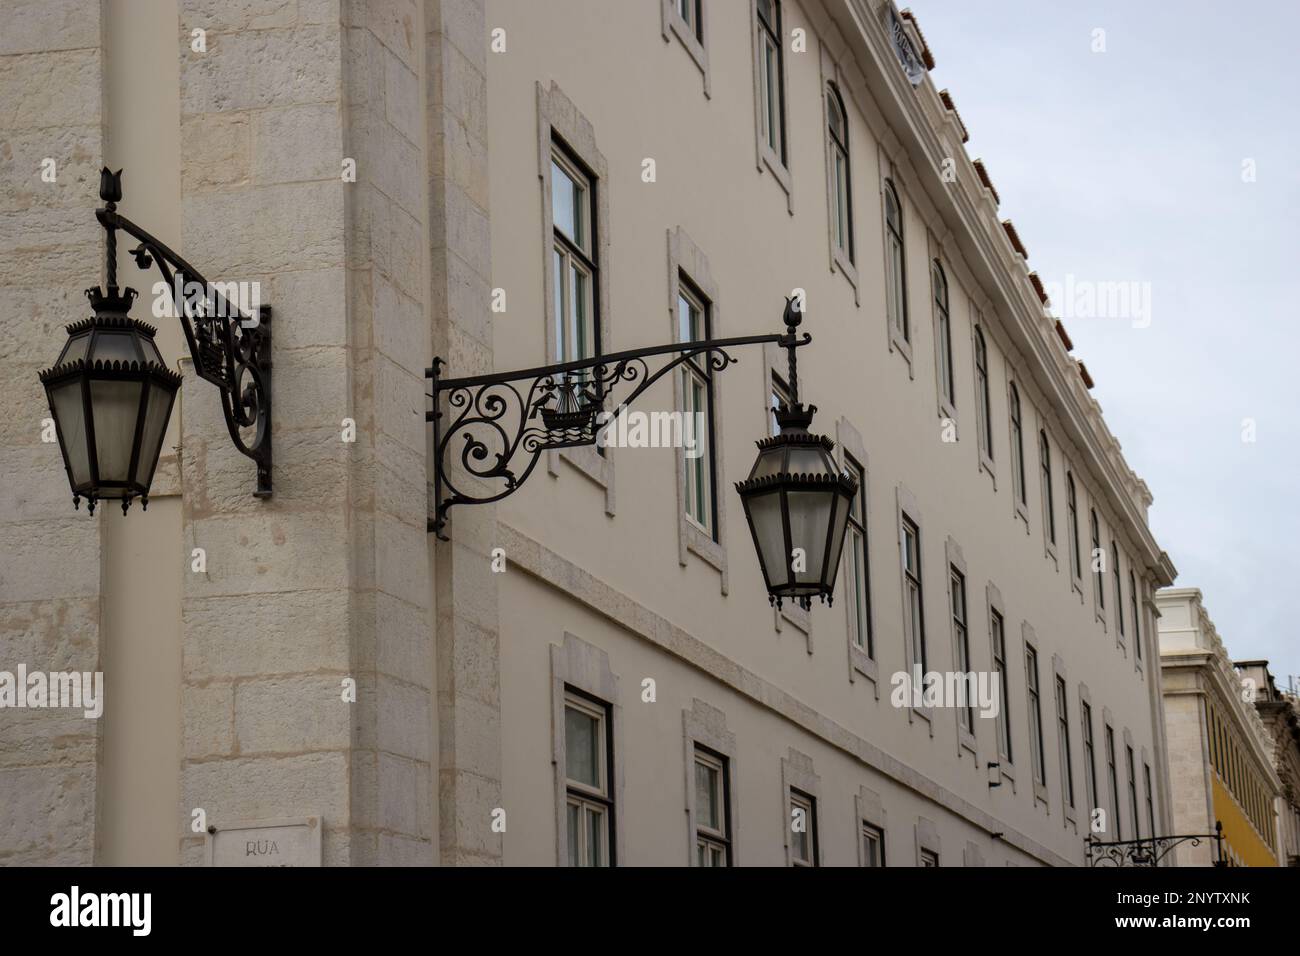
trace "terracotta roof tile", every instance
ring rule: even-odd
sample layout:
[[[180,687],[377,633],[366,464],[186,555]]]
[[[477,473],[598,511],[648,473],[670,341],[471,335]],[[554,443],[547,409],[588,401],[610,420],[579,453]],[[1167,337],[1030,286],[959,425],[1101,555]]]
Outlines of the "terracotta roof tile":
[[[1028,259],[1027,251],[1022,243],[1014,226],[1010,219],[1001,221],[1004,229],[1013,247],[1023,258]]]
[[[973,164],[982,183],[992,194],[996,203],[1000,205],[1000,198],[997,191],[993,185],[985,164],[980,159],[976,159]]]
[[[952,112],[962,133],[962,142],[965,143],[969,141],[969,134],[954,104],[951,96],[948,90],[944,89],[939,94],[941,99],[948,110]]]

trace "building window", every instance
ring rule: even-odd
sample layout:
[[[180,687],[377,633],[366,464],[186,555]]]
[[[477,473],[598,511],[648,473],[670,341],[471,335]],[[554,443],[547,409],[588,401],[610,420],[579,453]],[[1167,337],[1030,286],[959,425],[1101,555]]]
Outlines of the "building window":
[[[762,140],[783,166],[787,165],[786,148],[783,50],[781,39],[781,12],[779,0],[757,0],[757,23],[759,58],[760,131]]]
[[[1105,604],[1103,567],[1104,563],[1104,552],[1101,547],[1100,530],[1097,513],[1094,508],[1090,508],[1090,525],[1092,549],[1092,559],[1094,567],[1094,584],[1099,610],[1104,610]]]
[[[847,116],[840,94],[833,83],[827,83],[826,93],[828,126],[828,144],[830,167],[831,216],[832,238],[836,250],[852,264],[855,258],[852,215],[851,186]]]
[[[992,610],[990,617],[990,628],[992,644],[993,669],[999,683],[1002,703],[996,718],[999,756],[1009,764],[1013,762],[1013,756],[1010,729],[1008,675],[1006,655],[1004,619],[1000,611]]]
[[[1012,473],[1014,498],[1018,505],[1023,506],[1027,504],[1023,448],[1023,437],[1021,403],[1018,390],[1014,382],[1010,384],[1009,393],[1012,453]]]
[[[613,808],[611,789],[612,746],[609,735],[609,710],[607,705],[570,690],[565,696],[565,748],[567,803],[568,863],[576,867],[613,866],[611,847]]]
[[[677,13],[690,30],[697,40],[702,42],[703,38],[702,15],[702,0],[673,0]]]
[[[1040,460],[1045,531],[1049,544],[1054,547],[1056,543],[1056,535],[1054,509],[1054,499],[1050,445],[1044,429],[1040,430],[1039,437]]]
[[[1114,589],[1115,605],[1115,612],[1118,636],[1122,639],[1125,632],[1121,576],[1119,552],[1114,539],[1112,539],[1111,557],[1112,561],[1112,577]]]
[[[1046,785],[1043,739],[1037,653],[1033,646],[1026,645],[1026,680],[1029,714],[1031,755],[1032,769],[1035,782],[1042,786]]]
[[[726,758],[696,744],[695,751],[695,779],[696,863],[702,867],[725,867],[731,865],[731,850],[729,808],[730,804],[728,762]]]
[[[967,609],[964,577],[956,567],[950,566],[950,605],[956,654],[956,670],[961,674],[966,674],[971,672],[967,617]],[[966,706],[959,708],[959,726],[967,733],[974,735],[974,709],[969,699]]]
[[[937,342],[941,398],[950,406],[955,406],[955,397],[948,286],[945,273],[937,259],[932,262],[932,282],[934,289],[937,329],[936,336]]]
[[[819,865],[818,858],[816,808],[815,798],[791,787],[788,824],[791,829],[791,863],[797,867],[814,867]]]
[[[927,670],[923,614],[920,541],[919,527],[904,515],[902,520],[903,526],[902,558],[905,593],[905,628],[910,657],[909,663],[914,667],[919,666],[923,675]]]
[[[924,868],[939,868],[939,855],[935,852],[930,850],[922,849],[920,853],[921,866]]]
[[[1059,758],[1063,769],[1063,783],[1065,787],[1065,803],[1072,811],[1075,807],[1075,797],[1068,715],[1067,690],[1065,681],[1057,675],[1055,682]]]
[[[990,426],[991,412],[987,347],[985,338],[981,328],[977,326],[974,331],[974,343],[977,393],[977,425],[980,448],[991,463],[993,456],[992,431]]]
[[[1131,568],[1128,575],[1129,583],[1130,612],[1133,624],[1134,646],[1137,660],[1141,661],[1143,653],[1136,579]]]
[[[780,434],[780,425],[776,416],[776,411],[782,407],[789,407],[791,400],[789,389],[783,378],[773,371],[769,402],[770,408],[770,421],[771,433],[774,437]]]
[[[1156,837],[1156,828],[1152,779],[1151,769],[1149,765],[1144,763],[1143,767],[1144,771],[1145,792],[1147,816],[1149,831],[1149,836]]]
[[[885,867],[885,850],[883,830],[864,821],[861,825],[862,829],[863,853],[863,865],[867,867]]]
[[[1085,782],[1090,811],[1099,806],[1095,768],[1095,751],[1092,724],[1092,714],[1090,704],[1085,701],[1081,701],[1081,718],[1084,764]]]
[[[848,561],[848,575],[847,584],[849,604],[850,637],[854,645],[863,651],[869,659],[874,659],[874,645],[871,627],[870,598],[870,584],[866,514],[866,478],[864,469],[850,457],[845,455],[845,468],[858,483],[858,491],[853,499],[849,513],[845,545]]]
[[[1126,764],[1131,818],[1133,822],[1135,838],[1141,838],[1140,823],[1134,752],[1132,747],[1126,745]]]
[[[600,332],[596,304],[597,265],[595,257],[594,226],[594,178],[557,143],[552,145],[551,188],[554,239],[553,252],[556,361],[566,362],[592,358],[600,352]]]
[[[685,360],[680,367],[685,425],[683,432],[693,437],[695,453],[683,456],[685,471],[685,508],[687,517],[710,537],[716,539],[716,504],[713,435],[713,382],[706,355],[697,355]],[[710,334],[710,320],[708,304],[702,295],[682,277],[678,287],[678,342],[706,341]]]
[[[886,283],[888,317],[892,327],[905,343],[910,343],[910,327],[907,312],[904,247],[902,210],[893,183],[887,179],[884,184],[885,214],[887,230],[886,247],[887,272]]]
[[[1120,818],[1120,809],[1114,735],[1113,729],[1107,724],[1104,729],[1109,792],[1114,820],[1115,840],[1123,840],[1122,822]]]
[[[1075,484],[1071,473],[1067,471],[1067,511],[1071,569],[1072,578],[1077,580],[1081,575],[1081,566],[1080,543],[1078,527],[1078,515],[1077,498]]]

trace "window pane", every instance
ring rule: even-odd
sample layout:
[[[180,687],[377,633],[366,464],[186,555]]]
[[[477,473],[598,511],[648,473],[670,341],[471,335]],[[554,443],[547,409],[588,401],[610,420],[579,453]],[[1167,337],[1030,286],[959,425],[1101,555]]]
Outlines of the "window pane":
[[[580,818],[581,812],[580,807],[573,803],[569,803],[567,807],[567,828],[568,850],[568,861],[570,866],[575,867],[579,866]]]
[[[764,43],[765,79],[765,112],[767,119],[767,144],[779,155],[780,149],[778,92],[779,88],[779,52],[766,37]]]
[[[598,721],[595,717],[573,707],[566,707],[566,771],[568,778],[595,788],[600,788],[599,730]]]
[[[568,319],[565,307],[565,285],[566,271],[564,254],[557,248],[554,252],[554,309],[556,341],[557,361],[565,361],[568,355],[567,348],[568,337],[566,331]]]
[[[717,831],[722,829],[720,823],[718,783],[719,773],[715,767],[697,761],[695,766],[696,774],[696,805],[697,825]]]
[[[598,867],[603,865],[603,854],[605,831],[605,814],[601,811],[588,805],[585,810],[588,825],[587,834],[587,866]]]
[[[570,273],[572,306],[571,328],[573,353],[568,356],[569,361],[593,357],[595,353],[595,347],[589,304],[590,283],[588,274],[574,262],[570,262]]]
[[[554,226],[581,247],[585,239],[581,234],[582,221],[581,208],[584,190],[560,165],[553,160],[552,165],[552,210]]]

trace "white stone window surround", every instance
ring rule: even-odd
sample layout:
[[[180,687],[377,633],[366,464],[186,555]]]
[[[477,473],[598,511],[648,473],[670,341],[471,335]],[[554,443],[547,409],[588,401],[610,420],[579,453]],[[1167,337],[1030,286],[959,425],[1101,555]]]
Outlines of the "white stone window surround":
[[[858,839],[858,863],[861,868],[866,866],[865,849],[861,832],[864,824],[874,827],[880,833],[881,849],[881,865],[886,866],[891,857],[887,845],[888,837],[887,816],[882,800],[877,792],[861,785],[854,801],[855,813],[854,830]]]
[[[819,51],[827,195],[827,230],[830,269],[841,273],[853,288],[855,305],[861,307],[861,299],[858,272],[855,262],[858,245],[856,238],[857,211],[853,201],[853,155],[851,126],[848,104],[845,99],[846,83],[825,42],[819,39]],[[832,95],[832,87],[838,98],[845,125],[844,134],[846,150],[846,198],[848,210],[849,255],[835,242],[834,225],[837,186],[834,168],[834,151],[830,135],[830,115],[827,97]]]
[[[945,542],[945,589],[948,606],[948,620],[954,671],[960,658],[959,639],[953,613],[951,592],[952,586],[951,573],[954,569],[961,575],[964,589],[967,664],[968,672],[975,673],[971,636],[972,627],[969,577],[962,547],[949,535]],[[968,753],[975,767],[979,770],[977,738],[975,731],[979,708],[977,703],[971,703],[972,726],[969,731],[961,725],[961,708],[953,707],[954,721],[958,743],[957,753],[959,760]]]
[[[915,866],[922,867],[922,853],[931,853],[942,867],[943,858],[941,850],[941,842],[937,828],[934,822],[924,817],[918,817],[915,827]]]
[[[699,21],[698,34],[682,17],[676,0],[661,0],[662,35],[665,42],[670,43],[675,35],[702,73],[704,97],[711,98],[711,84],[708,49],[709,33],[708,11],[712,0],[691,0],[696,6]]]
[[[902,635],[904,640],[904,666],[909,675],[913,674],[914,665],[923,663],[913,659],[913,644],[908,629],[910,606],[907,574],[903,556],[905,523],[910,521],[916,531],[918,548],[918,576],[921,587],[921,642],[926,652],[925,667],[930,665],[930,650],[926,640],[926,618],[924,604],[927,592],[925,585],[925,551],[923,539],[924,526],[918,503],[910,490],[900,483],[896,488],[896,559],[899,563],[900,596],[903,619]],[[919,717],[925,721],[929,729],[930,738],[934,737],[932,708],[923,705],[917,706],[909,701],[906,708],[910,723]]]
[[[1030,777],[1036,806],[1040,802],[1050,816],[1050,807],[1047,784],[1047,761],[1046,732],[1043,716],[1044,693],[1043,664],[1039,650],[1039,644],[1033,626],[1027,621],[1022,621],[1022,658],[1026,663],[1026,690],[1025,705],[1027,725],[1029,729],[1028,741],[1030,748],[1034,746],[1033,733],[1033,722],[1037,716],[1043,775],[1042,783],[1031,771]],[[1027,668],[1031,649],[1033,651],[1036,668],[1035,674],[1038,696],[1036,715],[1030,705]],[[1031,752],[1030,761],[1031,769],[1033,756]]]
[[[909,232],[907,225],[907,205],[905,201],[905,185],[901,179],[901,173],[880,146],[879,151],[879,198],[881,215],[883,283],[889,284],[890,278],[890,228],[888,222],[887,195],[892,187],[893,194],[897,201],[901,228],[902,250],[901,262],[902,274],[902,300],[898,305],[907,322],[910,337],[915,338],[915,323],[909,307],[908,283],[910,272],[907,266],[907,239]],[[898,353],[906,361],[910,378],[914,380],[913,345],[898,326],[888,315],[886,310],[887,343],[890,351]]]
[[[986,585],[986,623],[989,638],[990,662],[994,659],[997,650],[993,643],[993,616],[996,611],[1002,621],[1003,669],[1003,684],[1000,689],[1001,699],[1000,703],[1006,723],[1011,754],[1003,756],[995,727],[995,750],[1002,780],[1011,782],[1012,792],[1016,792],[1015,756],[1017,749],[1014,738],[1014,721],[1013,712],[1008,703],[1011,696],[1011,683],[1015,670],[1012,655],[1014,648],[1007,633],[1009,617],[1000,589],[990,580]]]
[[[876,657],[880,654],[876,643],[879,638],[875,614],[876,602],[872,593],[871,544],[875,531],[870,514],[871,503],[868,455],[860,432],[847,418],[841,417],[836,423],[836,433],[838,461],[841,468],[847,468],[846,456],[860,468],[861,486],[859,493],[863,514],[863,523],[865,531],[864,552],[866,556],[867,612],[867,625]],[[880,696],[878,660],[856,645],[851,638],[853,627],[851,620],[854,611],[849,596],[849,581],[845,575],[847,566],[842,555],[839,576],[843,583],[841,600],[845,609],[846,637],[850,682],[854,682],[859,675],[870,680],[876,701]]]
[[[624,774],[623,721],[619,677],[612,672],[607,652],[566,631],[562,645],[550,645],[552,689],[552,759],[553,763],[556,836],[556,866],[568,866],[568,845],[565,719],[565,702],[567,690],[576,690],[608,706],[609,728],[607,732],[612,743],[612,774],[609,782],[613,818],[611,856],[613,865],[625,864],[623,815],[624,801]]]
[[[820,778],[816,775],[812,758],[790,746],[787,757],[781,758],[782,808],[786,866],[794,867],[792,831],[792,792],[798,790],[813,801],[813,811],[808,822],[808,834],[813,854],[813,866],[821,866],[822,846],[817,832],[821,810]]]
[[[689,866],[697,866],[696,844],[697,840],[695,767],[696,745],[700,746],[724,758],[726,781],[724,791],[727,800],[728,824],[727,835],[730,848],[730,866],[738,866],[739,800],[737,744],[735,735],[727,729],[725,712],[698,699],[693,699],[691,710],[683,709],[683,739],[685,766],[685,806],[686,810]]]
[[[793,178],[787,162],[792,154],[790,139],[788,100],[789,96],[787,39],[788,27],[785,17],[787,5],[773,0],[773,7],[777,12],[778,23],[774,25],[781,54],[778,59],[781,127],[784,140],[785,160],[772,149],[763,134],[762,97],[762,67],[763,51],[759,33],[763,29],[759,20],[757,0],[749,0],[750,12],[750,31],[753,56],[754,105],[756,165],[760,173],[766,168],[785,192],[789,214],[793,216]]]
[[[689,563],[689,555],[694,554],[719,572],[721,594],[727,594],[729,583],[726,516],[727,497],[722,492],[727,487],[724,454],[722,391],[714,382],[710,390],[711,419],[709,423],[711,444],[711,469],[715,514],[715,536],[711,536],[686,515],[685,449],[675,449],[679,562],[685,568]],[[707,310],[707,334],[714,339],[723,337],[718,285],[714,279],[706,256],[681,227],[667,230],[669,341],[678,341],[678,297],[685,281],[704,299]],[[674,409],[686,408],[681,375],[675,369],[672,375]]]
[[[554,82],[546,89],[540,82],[536,83],[539,177],[541,182],[543,250],[543,299],[547,363],[554,361],[557,353],[554,280],[551,259],[554,242],[554,223],[551,189],[551,156],[557,144],[590,171],[595,196],[593,257],[597,267],[594,294],[600,351],[605,354],[616,350],[609,298],[611,278],[609,190],[608,164],[597,145],[593,126]],[[615,512],[614,448],[578,447],[546,451],[547,472],[558,479],[560,461],[565,461],[603,489],[605,494],[605,513],[612,517]]]
[[[1078,686],[1077,698],[1078,708],[1078,723],[1080,730],[1079,761],[1084,770],[1084,776],[1080,778],[1080,799],[1083,804],[1093,803],[1094,795],[1099,806],[1102,788],[1097,763],[1099,740],[1095,725],[1095,716],[1092,712],[1092,701],[1088,686],[1081,682]],[[1092,812],[1097,806],[1086,806],[1087,827],[1090,833]],[[1089,792],[1087,783],[1089,770],[1087,763],[1091,759],[1091,773],[1094,792]],[[1086,745],[1089,739],[1092,743],[1092,751],[1090,759]]]
[[[1083,780],[1074,770],[1076,749],[1073,741],[1067,737],[1064,753],[1071,760],[1068,770],[1063,762],[1060,768],[1060,778],[1063,812],[1063,827],[1072,827],[1077,834],[1077,811]],[[1064,660],[1059,655],[1054,653],[1052,659],[1053,685],[1053,721],[1059,738],[1060,724],[1056,714],[1057,680],[1059,679],[1065,690],[1065,695],[1060,699],[1065,709],[1067,734],[1070,728],[1069,697],[1068,690],[1069,684]],[[1070,805],[1070,793],[1069,784],[1072,779],[1075,806]],[[1063,752],[1058,739],[1058,754]]]

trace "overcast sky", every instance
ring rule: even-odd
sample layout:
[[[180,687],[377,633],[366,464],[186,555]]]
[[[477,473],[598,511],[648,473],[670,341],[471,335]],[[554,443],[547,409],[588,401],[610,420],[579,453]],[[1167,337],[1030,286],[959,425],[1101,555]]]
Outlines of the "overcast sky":
[[[1151,528],[1179,571],[1177,585],[1201,588],[1207,609],[1234,660],[1268,658],[1279,685],[1300,672],[1300,635],[1297,628],[1300,462],[1297,303],[1300,299],[1300,60],[1293,47],[1300,30],[1300,3],[1264,0],[1243,7],[1193,0],[1046,3],[1021,0],[917,0],[911,4],[936,60],[933,82],[950,91],[970,134],[968,152],[984,159],[1001,199],[1001,216],[1013,218],[1034,268],[1046,282],[1137,282],[1150,291],[1150,321],[1064,315],[1076,351],[1096,381],[1095,395],[1130,464],[1154,492]],[[1246,418],[1255,421],[1255,442],[1242,441]],[[1247,161],[1253,161],[1255,182],[1242,181]],[[1093,52],[1098,30],[1104,30],[1104,52]],[[1058,316],[1069,303],[1052,302]]]

